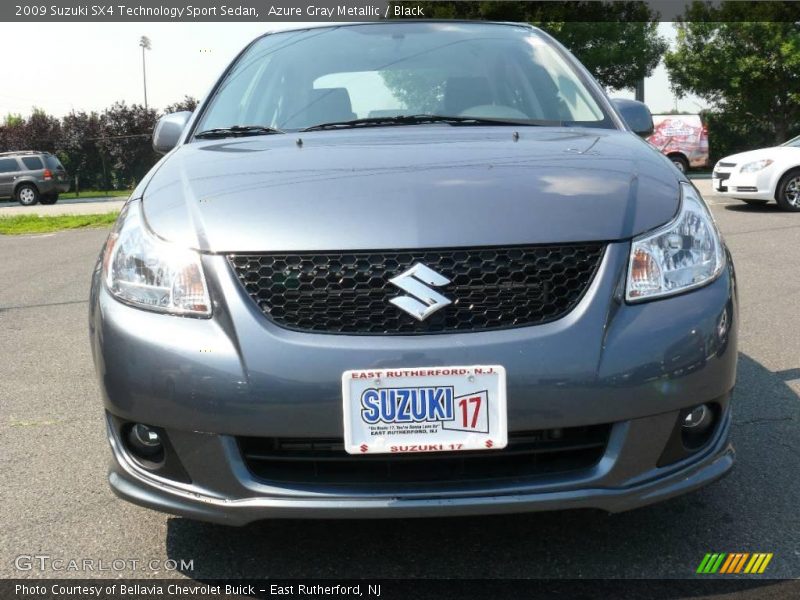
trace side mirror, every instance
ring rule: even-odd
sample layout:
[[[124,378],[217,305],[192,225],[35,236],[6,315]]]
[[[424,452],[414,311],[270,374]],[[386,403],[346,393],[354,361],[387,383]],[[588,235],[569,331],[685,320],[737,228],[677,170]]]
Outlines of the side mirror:
[[[155,151],[164,154],[170,151],[177,145],[186,126],[193,112],[183,111],[165,115],[159,119],[154,129],[152,144]]]
[[[646,104],[634,100],[624,99],[612,99],[611,101],[631,130],[639,136],[646,137],[652,134],[654,130],[654,126],[651,113]]]

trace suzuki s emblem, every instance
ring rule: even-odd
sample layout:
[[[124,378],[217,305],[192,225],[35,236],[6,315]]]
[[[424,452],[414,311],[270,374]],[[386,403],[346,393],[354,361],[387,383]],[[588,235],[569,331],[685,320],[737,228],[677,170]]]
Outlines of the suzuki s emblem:
[[[390,302],[418,320],[422,321],[437,311],[453,302],[430,287],[440,287],[448,284],[450,280],[421,263],[417,263],[409,269],[388,281],[410,295],[391,298]]]

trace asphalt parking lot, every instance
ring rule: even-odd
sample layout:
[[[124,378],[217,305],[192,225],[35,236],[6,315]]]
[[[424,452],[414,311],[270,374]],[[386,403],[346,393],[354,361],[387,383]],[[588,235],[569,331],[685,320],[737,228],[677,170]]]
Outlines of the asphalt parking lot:
[[[581,511],[492,517],[395,521],[274,521],[237,529],[174,518],[124,503],[113,496],[104,480],[109,454],[87,336],[87,298],[90,272],[107,230],[88,230],[0,239],[0,473],[0,577],[84,577],[92,573],[19,571],[14,568],[15,556],[43,554],[53,557],[104,560],[193,559],[193,569],[122,571],[111,576],[216,578],[237,577],[535,578],[539,577],[624,578],[691,577],[706,552],[774,552],[767,574],[774,578],[800,578],[800,479],[800,275],[800,214],[780,213],[773,204],[759,209],[709,196],[712,209],[735,258],[740,286],[741,316],[739,373],[734,403],[733,440],[738,452],[736,468],[727,478],[700,491],[657,505],[618,515]]]

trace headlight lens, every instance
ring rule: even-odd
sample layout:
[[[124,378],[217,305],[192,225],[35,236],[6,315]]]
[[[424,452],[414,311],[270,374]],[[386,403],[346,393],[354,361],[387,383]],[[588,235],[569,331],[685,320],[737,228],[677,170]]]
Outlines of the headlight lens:
[[[743,173],[750,173],[759,171],[771,165],[774,161],[770,159],[761,160],[747,163],[741,167],[740,172]]]
[[[657,230],[634,239],[631,250],[626,289],[626,300],[634,302],[672,295],[707,284],[716,278],[723,269],[725,260],[720,234],[706,205],[691,185],[681,184],[681,207],[679,215],[671,223]]]
[[[107,243],[104,258],[104,271],[107,287],[112,294],[122,301],[139,307],[155,311],[180,315],[210,316],[211,312],[210,300],[199,253],[159,240],[148,231],[142,217],[140,202],[133,202],[127,205]]]

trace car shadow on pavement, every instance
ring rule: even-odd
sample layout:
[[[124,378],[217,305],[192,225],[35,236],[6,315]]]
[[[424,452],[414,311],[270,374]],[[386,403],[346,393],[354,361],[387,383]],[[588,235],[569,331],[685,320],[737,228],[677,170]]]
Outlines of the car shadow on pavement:
[[[749,204],[742,202],[727,204],[724,205],[725,210],[736,212],[761,213],[767,213],[772,214],[785,212],[774,202],[769,202],[762,204]]]
[[[768,578],[800,577],[800,558],[795,541],[800,537],[800,520],[794,519],[800,484],[796,475],[800,466],[799,396],[789,383],[800,377],[800,368],[774,373],[744,354],[740,354],[737,385],[733,401],[732,439],[737,449],[737,464],[729,476],[697,492],[633,511],[612,515],[599,511],[583,510],[499,516],[388,520],[275,520],[234,528],[172,517],[168,522],[166,550],[170,559],[193,559],[193,570],[182,573],[193,578],[555,578],[692,578],[706,552],[773,552]]]

